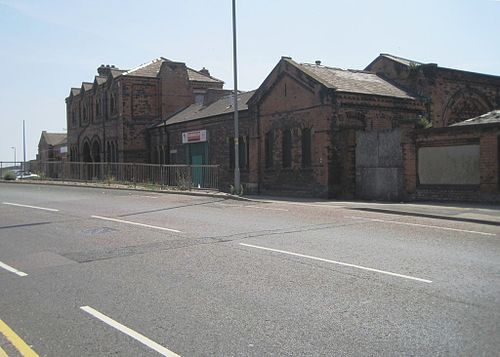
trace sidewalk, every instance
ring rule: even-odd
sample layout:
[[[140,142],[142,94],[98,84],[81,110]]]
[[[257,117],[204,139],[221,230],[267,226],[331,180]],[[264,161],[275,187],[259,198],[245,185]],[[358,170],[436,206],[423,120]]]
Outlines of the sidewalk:
[[[264,202],[307,204],[312,204],[338,207],[357,211],[374,212],[401,215],[424,217],[466,222],[486,224],[500,226],[500,205],[475,203],[437,202],[417,202],[405,203],[383,202],[361,201],[343,201],[312,199],[308,199],[261,196],[248,196],[249,199]]]
[[[39,184],[80,187],[139,191],[161,193],[200,196],[258,202],[323,206],[330,206],[348,209],[355,211],[360,211],[432,218],[500,226],[500,205],[475,203],[437,202],[417,202],[405,203],[362,201],[342,201],[319,199],[262,196],[252,195],[241,197],[218,191],[194,189],[190,191],[172,190],[156,190],[138,185],[134,188],[129,185],[93,183],[84,183],[53,181],[30,181],[1,181],[6,183],[19,184]]]

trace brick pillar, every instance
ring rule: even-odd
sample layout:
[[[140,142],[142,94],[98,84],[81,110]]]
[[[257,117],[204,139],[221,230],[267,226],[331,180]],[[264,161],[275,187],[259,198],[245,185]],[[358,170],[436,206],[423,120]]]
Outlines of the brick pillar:
[[[499,169],[498,165],[499,165],[498,135],[495,133],[482,133],[480,139],[480,188],[482,193],[492,193],[498,191]]]
[[[401,139],[403,159],[404,177],[405,191],[406,195],[410,195],[416,193],[417,181],[417,156],[416,141],[412,138],[412,134],[414,129],[414,125],[409,126],[405,126],[401,125]]]

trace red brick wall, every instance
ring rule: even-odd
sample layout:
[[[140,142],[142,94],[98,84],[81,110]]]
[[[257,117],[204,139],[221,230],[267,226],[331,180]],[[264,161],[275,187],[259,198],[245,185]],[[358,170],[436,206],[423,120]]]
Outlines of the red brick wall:
[[[500,201],[499,174],[499,146],[500,126],[472,126],[426,129],[417,130],[405,139],[404,148],[406,175],[405,179],[407,192],[412,199],[467,200]],[[419,147],[432,146],[442,146],[461,145],[480,142],[480,183],[479,188],[463,187],[446,187],[442,186],[428,187],[421,187],[418,183],[418,177],[416,153]]]

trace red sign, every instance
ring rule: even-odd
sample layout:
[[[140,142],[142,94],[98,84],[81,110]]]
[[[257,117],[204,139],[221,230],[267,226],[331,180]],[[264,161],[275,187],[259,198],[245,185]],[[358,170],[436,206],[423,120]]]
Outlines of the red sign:
[[[182,143],[184,144],[191,143],[206,142],[207,140],[207,135],[206,130],[200,130],[196,131],[186,132],[182,133]]]

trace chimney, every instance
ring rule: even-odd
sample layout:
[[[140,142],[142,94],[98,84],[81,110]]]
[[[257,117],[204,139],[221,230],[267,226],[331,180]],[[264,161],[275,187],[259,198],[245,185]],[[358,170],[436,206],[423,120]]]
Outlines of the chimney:
[[[210,74],[209,70],[204,67],[199,71],[199,72],[207,76],[210,76]]]
[[[317,60],[316,59],[315,64],[319,66],[320,64],[321,66],[321,60]]]
[[[97,73],[98,71],[99,76],[108,76],[110,73],[112,68],[113,69],[118,69],[113,65],[107,65],[101,64],[101,66],[97,68]]]

